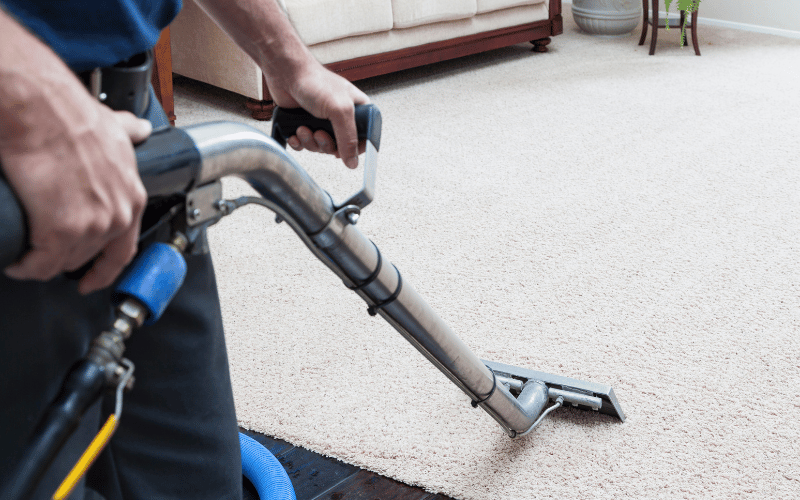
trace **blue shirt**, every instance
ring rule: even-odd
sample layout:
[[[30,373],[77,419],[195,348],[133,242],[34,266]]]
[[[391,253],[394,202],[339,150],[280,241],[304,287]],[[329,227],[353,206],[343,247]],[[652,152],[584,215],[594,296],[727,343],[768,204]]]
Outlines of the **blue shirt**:
[[[151,48],[157,43],[161,30],[171,22],[180,10],[182,4],[180,0],[0,0],[5,10],[48,45],[75,71],[82,71],[98,67],[110,66]]]

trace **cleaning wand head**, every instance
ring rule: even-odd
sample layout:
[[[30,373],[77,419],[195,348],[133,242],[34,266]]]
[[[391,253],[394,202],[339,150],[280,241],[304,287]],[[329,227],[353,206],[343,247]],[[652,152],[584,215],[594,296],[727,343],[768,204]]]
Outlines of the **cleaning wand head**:
[[[505,385],[511,392],[521,395],[525,386],[531,382],[538,382],[544,384],[547,388],[547,397],[556,403],[561,398],[562,404],[570,404],[575,407],[587,410],[591,410],[610,415],[624,422],[625,416],[613,390],[610,386],[527,369],[486,360],[482,360],[487,367],[493,371],[498,383]]]

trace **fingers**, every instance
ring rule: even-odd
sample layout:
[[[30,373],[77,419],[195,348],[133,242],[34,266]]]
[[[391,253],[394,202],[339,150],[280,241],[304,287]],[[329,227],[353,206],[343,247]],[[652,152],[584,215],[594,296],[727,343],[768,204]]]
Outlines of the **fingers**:
[[[125,266],[130,263],[136,253],[140,226],[138,223],[121,236],[111,241],[99,255],[91,268],[79,282],[79,292],[84,295],[107,287],[111,285]]]
[[[305,149],[310,151],[334,155],[338,157],[338,151],[336,146],[336,142],[327,132],[320,130],[313,132],[306,126],[302,126],[298,128],[295,136],[290,137],[287,143],[294,149],[298,151]]]
[[[138,118],[133,114],[127,111],[117,111],[113,113],[113,115],[116,121],[128,135],[133,144],[139,144],[149,137],[152,132],[152,125],[150,121]]]
[[[338,149],[338,157],[341,158],[347,167],[353,169],[358,166],[358,154],[364,150],[359,147],[355,119],[355,105],[365,104],[369,103],[369,98],[362,92],[354,86],[350,84],[347,88],[348,93],[346,94],[349,99],[344,99],[337,101],[337,105],[331,108],[329,112],[330,116],[330,120],[333,127]]]
[[[47,249],[31,249],[22,260],[4,269],[5,275],[13,279],[36,279],[42,281],[46,281],[51,279],[61,272],[64,268],[62,260],[53,259],[51,252]]]
[[[369,103],[369,98],[359,90],[347,82],[349,88],[343,99],[340,95],[322,116],[330,121],[334,131],[335,141],[327,132],[320,130],[313,132],[307,127],[299,127],[295,136],[290,137],[287,142],[292,148],[298,151],[305,149],[310,151],[330,154],[342,159],[347,167],[353,169],[358,166],[358,155],[363,153],[366,148],[365,141],[359,141],[355,121],[355,106]]]
[[[115,208],[104,209],[95,206],[91,211],[73,207],[65,207],[72,215],[67,219],[56,217],[39,225],[37,231],[31,235],[31,248],[20,261],[5,269],[5,274],[11,278],[47,281],[65,271],[75,271],[97,257],[92,267],[79,284],[79,293],[87,293],[109,286],[135,255],[140,225],[141,212],[146,202],[146,195],[129,186],[129,191],[135,196],[129,200],[119,200]]]
[[[358,165],[358,155],[359,151],[357,134],[355,120],[354,106],[352,103],[345,108],[341,108],[332,113],[330,120],[334,130],[338,152],[338,157],[342,159],[347,167],[354,170]]]

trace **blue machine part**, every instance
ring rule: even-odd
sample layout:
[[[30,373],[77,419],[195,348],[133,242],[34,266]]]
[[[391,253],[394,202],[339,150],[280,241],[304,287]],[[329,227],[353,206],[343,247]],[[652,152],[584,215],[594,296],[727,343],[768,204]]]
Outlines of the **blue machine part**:
[[[242,467],[243,475],[248,478],[255,487],[261,500],[296,500],[296,495],[289,477],[282,465],[263,445],[243,433],[239,433],[242,461]]]
[[[174,246],[164,243],[154,243],[138,256],[115,290],[116,300],[120,295],[134,298],[147,308],[148,314],[145,324],[152,324],[158,320],[183,283],[187,270],[186,262],[182,254]]]

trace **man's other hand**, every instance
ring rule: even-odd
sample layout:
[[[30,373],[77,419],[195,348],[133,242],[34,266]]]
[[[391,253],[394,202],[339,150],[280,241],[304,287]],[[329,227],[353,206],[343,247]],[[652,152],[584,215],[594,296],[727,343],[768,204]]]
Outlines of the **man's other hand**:
[[[330,120],[334,130],[335,140],[325,131],[312,132],[307,126],[298,128],[296,135],[289,138],[287,143],[296,150],[306,149],[311,151],[332,154],[341,159],[349,169],[356,168],[358,164],[358,155],[364,152],[365,144],[358,141],[356,129],[354,109],[356,105],[369,103],[369,98],[350,82],[313,61],[308,61],[306,67],[294,72],[286,71],[275,76],[267,76],[268,87],[275,103],[279,106],[290,108],[301,107],[318,118]]]

